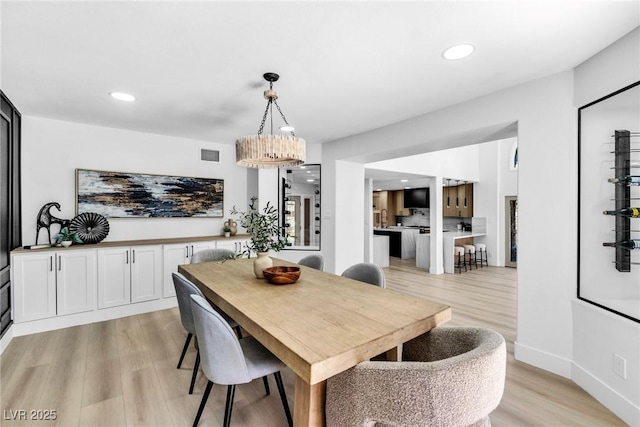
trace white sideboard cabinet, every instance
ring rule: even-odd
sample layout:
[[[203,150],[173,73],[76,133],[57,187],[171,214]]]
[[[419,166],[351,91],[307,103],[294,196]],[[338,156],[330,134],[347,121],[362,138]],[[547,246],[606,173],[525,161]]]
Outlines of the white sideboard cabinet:
[[[102,249],[97,249],[98,263],[98,308],[101,309],[162,298],[162,245],[147,245],[147,246],[121,247]]]
[[[62,250],[55,251],[28,253],[13,256],[12,266],[15,294],[14,293],[15,315],[14,321],[18,322],[42,319],[55,316],[91,311],[96,309],[96,252],[92,250]]]
[[[193,254],[201,250],[228,246],[238,254],[250,236],[240,234],[234,238],[211,236],[103,242],[90,245],[74,245],[68,248],[54,247],[35,249],[19,248],[11,251],[12,315],[15,336],[84,324],[175,307],[176,301],[171,273],[177,270],[178,265],[189,263]]]
[[[175,289],[173,284],[172,273],[177,271],[178,265],[189,264],[194,253],[203,250],[216,248],[216,241],[201,241],[199,242],[191,242],[176,244],[168,244],[164,245],[163,252],[163,295],[165,298],[175,296]]]

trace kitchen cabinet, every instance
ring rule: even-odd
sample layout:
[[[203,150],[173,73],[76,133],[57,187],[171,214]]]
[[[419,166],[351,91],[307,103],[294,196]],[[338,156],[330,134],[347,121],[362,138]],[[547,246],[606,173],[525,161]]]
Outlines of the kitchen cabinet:
[[[410,258],[415,258],[415,249],[416,237],[419,233],[419,229],[415,228],[393,228],[395,229],[374,230],[374,235],[389,236],[389,256],[405,259]]]
[[[175,295],[175,290],[173,282],[172,273],[177,272],[177,265],[189,264],[194,253],[203,250],[216,248],[216,241],[199,241],[193,242],[177,244],[168,244],[163,246],[163,297],[167,298]]]
[[[395,200],[395,205],[394,214],[397,216],[410,216],[410,209],[404,207],[404,190],[393,191],[393,196]],[[395,223],[401,222],[396,219]]]
[[[385,227],[395,225],[400,221],[398,216],[410,216],[410,209],[404,207],[404,190],[398,190],[394,191],[378,191],[373,193],[373,227]]]
[[[63,315],[95,310],[96,306],[96,286],[97,282],[96,255],[95,250],[60,250],[62,251],[27,254],[13,256],[12,260],[13,278],[15,286],[15,322],[34,320]]]
[[[220,240],[216,242],[216,247],[219,249],[227,249],[232,251],[238,255],[241,254],[246,246],[243,240]]]
[[[388,195],[388,191],[373,192],[373,199],[374,203],[373,216],[374,227],[385,227],[389,225]]]
[[[97,250],[98,262],[98,309],[100,309],[162,298],[162,258],[163,254],[161,245],[148,245],[149,246],[121,247],[102,249]]]
[[[443,187],[443,217],[460,217],[469,218],[473,217],[473,183],[469,183],[456,186]],[[449,200],[449,206],[447,206],[447,200]]]

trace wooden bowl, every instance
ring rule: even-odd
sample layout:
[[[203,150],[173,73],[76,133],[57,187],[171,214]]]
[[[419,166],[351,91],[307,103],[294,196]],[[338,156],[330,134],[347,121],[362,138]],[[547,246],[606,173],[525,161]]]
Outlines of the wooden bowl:
[[[299,279],[301,272],[299,267],[291,266],[275,266],[263,270],[263,274],[266,280],[271,283],[277,285],[283,285],[295,283]]]

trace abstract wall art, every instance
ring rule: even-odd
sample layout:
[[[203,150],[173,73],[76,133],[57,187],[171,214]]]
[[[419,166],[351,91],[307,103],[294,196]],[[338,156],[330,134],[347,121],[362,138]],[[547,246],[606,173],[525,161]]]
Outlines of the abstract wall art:
[[[152,217],[166,218],[173,217],[223,217],[224,180],[220,179],[172,176],[147,174],[76,169],[76,213],[93,212],[109,218]]]

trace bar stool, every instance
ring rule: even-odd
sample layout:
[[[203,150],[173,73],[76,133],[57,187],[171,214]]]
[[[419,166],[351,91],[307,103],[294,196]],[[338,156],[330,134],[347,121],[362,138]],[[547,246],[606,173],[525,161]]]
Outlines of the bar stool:
[[[483,265],[483,262],[488,268],[488,262],[487,258],[486,245],[482,243],[475,243],[476,249],[475,255],[476,259],[476,264],[478,260],[478,254],[479,256],[480,266],[482,269]]]
[[[464,247],[459,246],[455,246],[454,249],[454,256],[457,256],[457,262],[454,266],[454,273],[456,268],[458,268],[460,273],[462,272],[462,268],[464,267],[466,273],[467,270],[465,258],[465,251]]]
[[[464,245],[465,257],[468,255],[468,263],[470,270],[472,265],[475,265],[477,270],[476,253],[476,247],[473,245]]]

